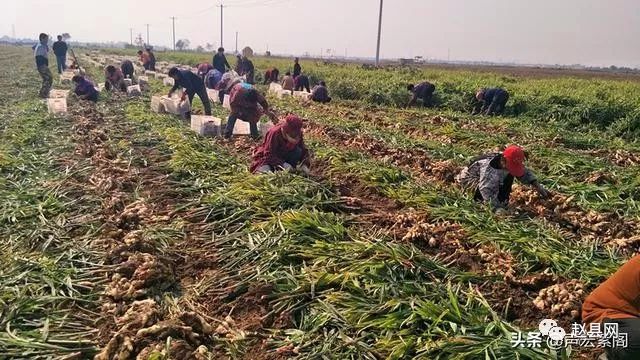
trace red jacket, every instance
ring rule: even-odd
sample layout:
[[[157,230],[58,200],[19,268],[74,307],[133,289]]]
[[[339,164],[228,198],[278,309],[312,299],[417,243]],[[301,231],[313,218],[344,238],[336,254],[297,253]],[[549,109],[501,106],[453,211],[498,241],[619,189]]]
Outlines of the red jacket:
[[[233,86],[230,93],[230,100],[231,114],[242,120],[249,122],[258,122],[264,111],[269,110],[269,105],[263,95],[258,92],[258,98],[257,102],[251,102],[246,99],[245,95],[248,90],[244,87],[242,83],[240,83]]]
[[[282,128],[285,123],[280,123],[269,130],[266,135],[262,144],[254,151],[252,165],[249,171],[254,172],[260,167],[264,165],[268,165],[272,167],[282,166],[285,162],[283,158],[287,152],[291,151],[298,146],[302,149],[302,158],[301,165],[309,165],[309,154],[304,142],[302,134],[300,136],[300,141],[294,145],[287,141],[282,133]]]

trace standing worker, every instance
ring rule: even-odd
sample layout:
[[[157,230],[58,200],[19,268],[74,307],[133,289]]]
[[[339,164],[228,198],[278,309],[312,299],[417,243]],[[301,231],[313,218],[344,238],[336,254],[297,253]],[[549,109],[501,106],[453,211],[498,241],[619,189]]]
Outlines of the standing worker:
[[[54,53],[56,57],[58,73],[61,74],[67,68],[66,63],[66,56],[68,49],[67,43],[63,41],[63,37],[60,35],[57,36],[58,41],[54,42],[52,48]]]
[[[256,150],[253,155],[253,160],[250,170],[253,173],[266,173],[279,170],[292,171],[300,165],[299,169],[305,174],[309,174],[309,152],[304,143],[302,130],[303,124],[302,120],[296,115],[288,115],[284,122],[273,127],[268,131],[262,144]]]
[[[121,64],[120,68],[124,77],[132,79],[132,82],[134,79],[134,75],[135,71],[134,64],[129,60],[123,60]]]
[[[126,92],[127,88],[124,79],[125,78],[122,70],[117,68],[112,65],[108,65],[105,70],[105,89],[108,90],[114,89]]]
[[[90,101],[94,102],[94,103],[98,101],[98,92],[95,87],[94,84],[81,75],[76,75],[72,77],[72,81],[75,85],[74,93],[81,99]]]
[[[146,51],[149,57],[149,66],[151,71],[156,71],[155,64],[156,66],[156,59],[154,54],[151,48],[147,48]]]
[[[506,212],[514,179],[515,177],[524,184],[533,186],[544,199],[550,196],[549,192],[539,183],[534,175],[524,166],[525,154],[522,148],[515,145],[510,145],[501,153],[494,153],[483,155],[474,159],[469,166],[464,168],[458,176],[457,179],[464,189],[474,189],[474,200],[482,202],[488,202],[493,209],[500,213]]]
[[[299,63],[299,59],[297,56],[294,60],[294,62],[293,75],[294,79],[302,73],[301,67]]]
[[[294,78],[292,77],[290,72],[286,72],[284,77],[283,77],[281,85],[282,85],[283,90],[294,91],[295,81],[294,83]]]
[[[236,62],[235,67],[234,69],[237,74],[241,76],[244,75],[243,72],[243,63],[242,56],[238,54],[237,56],[236,54]]]
[[[250,84],[254,84],[255,69],[253,64],[251,60],[246,56],[242,55],[242,64],[241,66],[242,70],[242,74],[246,77],[246,82]]]
[[[294,89],[295,91],[299,91],[306,90],[306,92],[310,92],[310,88],[309,79],[306,75],[302,74],[301,74],[296,77],[294,77],[294,83],[295,87]]]
[[[323,103],[328,103],[332,100],[331,99],[328,94],[328,90],[324,81],[320,81],[319,85],[315,86],[313,89],[311,93],[310,99],[313,101]]]
[[[228,62],[224,53],[224,49],[225,48],[221,47],[219,48],[218,48],[217,52],[213,57],[212,61],[213,67],[221,73],[223,74],[229,69],[230,71],[231,67]]]
[[[227,140],[231,138],[236,121],[240,119],[249,123],[251,136],[255,139],[259,137],[259,134],[257,125],[263,113],[270,117],[275,124],[277,121],[277,116],[271,111],[268,103],[264,96],[260,93],[248,83],[238,83],[231,89],[230,96],[230,101],[231,113],[228,118],[227,124],[225,129],[224,136]]]
[[[433,94],[435,90],[435,85],[431,83],[425,81],[416,85],[409,84],[406,89],[412,93],[412,97],[405,107],[409,107],[417,103],[417,99],[422,99],[423,105],[424,107],[428,107],[432,106]]]
[[[168,71],[168,76],[174,79],[175,83],[167,95],[171,98],[172,93],[182,86],[184,90],[181,101],[184,101],[187,96],[191,106],[195,94],[197,94],[203,104],[205,112],[205,115],[211,115],[211,105],[204,83],[200,77],[188,70],[180,70],[174,66]],[[191,111],[190,111],[184,115],[189,119],[191,115]]]
[[[473,112],[474,115],[478,113],[491,116],[494,115],[499,115],[503,113],[506,104],[509,98],[509,93],[505,90],[501,88],[485,88],[477,90],[476,99],[479,102]],[[481,107],[479,112],[477,107]]]
[[[636,255],[628,261],[592,292],[585,300],[582,306],[582,321],[585,325],[594,323],[604,324],[611,324],[617,326],[618,334],[627,334],[627,347],[606,347],[605,351],[607,360],[622,359],[640,359],[640,281],[640,255]],[[614,344],[616,339],[610,339]]]
[[[35,60],[38,72],[42,79],[42,85],[39,94],[40,98],[47,98],[49,95],[53,80],[51,72],[49,68],[48,55],[48,35],[43,33],[39,34],[39,43],[33,46]]]

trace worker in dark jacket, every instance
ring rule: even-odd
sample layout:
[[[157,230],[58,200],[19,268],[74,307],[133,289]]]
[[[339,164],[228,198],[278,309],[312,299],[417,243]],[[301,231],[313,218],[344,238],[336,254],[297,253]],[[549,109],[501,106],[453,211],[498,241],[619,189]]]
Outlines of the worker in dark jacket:
[[[134,80],[134,76],[135,70],[134,64],[129,60],[123,60],[121,63],[120,70],[121,70],[124,77],[124,78],[128,78]]]
[[[154,71],[156,71],[155,64],[156,66],[156,58],[151,48],[147,48],[146,51],[148,55],[149,59],[149,70]]]
[[[253,161],[250,170],[254,173],[266,173],[280,170],[291,171],[298,168],[307,175],[310,167],[309,152],[304,143],[302,130],[303,124],[301,119],[295,115],[288,115],[284,122],[276,125],[268,131],[261,146],[256,149],[253,155]]]
[[[79,75],[75,75],[72,79],[72,81],[75,85],[74,93],[78,96],[83,100],[88,100],[93,102],[97,102],[98,98],[98,92],[96,89],[94,84],[88,80],[83,76]]]
[[[183,88],[184,92],[182,96],[182,100],[183,102],[187,96],[191,106],[192,104],[194,96],[197,94],[203,104],[205,112],[205,115],[211,115],[211,105],[204,83],[200,77],[188,70],[180,70],[174,67],[169,70],[168,75],[175,80],[174,85],[169,92],[168,96],[171,97],[172,93],[179,88]],[[191,113],[189,112],[184,115],[188,118],[190,118]]]
[[[108,65],[105,70],[105,89],[107,90],[116,89],[124,92],[128,91],[124,80],[125,78],[123,73],[121,69],[117,69],[114,65]]]
[[[276,68],[271,68],[267,70],[266,71],[264,77],[264,85],[268,84],[272,82],[278,82],[279,74],[279,70]]]
[[[302,74],[301,66],[300,66],[299,62],[299,58],[296,57],[294,60],[293,77],[294,79],[298,76]]]
[[[254,65],[250,59],[246,56],[242,56],[241,63],[241,75],[245,76],[246,80],[246,82],[250,84],[254,84],[254,82],[255,70]]]
[[[207,63],[202,63],[197,66],[197,72],[198,76],[200,76],[203,81],[210,70],[214,69],[214,68],[211,64]]]
[[[221,73],[223,74],[229,69],[230,71],[231,67],[228,62],[224,53],[224,48],[220,47],[217,52],[213,57],[212,62],[213,68],[217,70]]]
[[[33,46],[35,62],[36,64],[37,70],[42,79],[42,85],[39,94],[40,98],[48,98],[52,84],[53,78],[51,72],[49,68],[48,55],[49,49],[47,44],[48,42],[48,35],[43,33],[39,34],[39,43]]]
[[[224,136],[227,139],[231,138],[235,124],[238,119],[249,122],[251,135],[254,139],[259,137],[258,129],[257,125],[263,113],[269,116],[275,122],[277,122],[277,118],[271,110],[267,100],[251,85],[247,83],[238,83],[231,89],[230,96],[230,101],[231,113],[228,118],[227,124],[225,129]]]
[[[54,42],[52,48],[54,53],[56,57],[58,73],[61,74],[66,68],[66,56],[68,49],[67,43],[63,41],[63,37],[60,35],[57,36],[58,41]]]
[[[425,81],[416,85],[410,84],[406,88],[412,93],[412,97],[405,107],[409,107],[417,103],[417,99],[421,99],[424,107],[428,107],[432,106],[433,94],[435,90],[435,85],[431,83]]]
[[[306,92],[310,92],[310,88],[309,79],[306,75],[302,74],[300,74],[300,75],[294,78],[294,86],[295,84],[294,90],[297,91],[301,91],[306,90]]]
[[[320,81],[319,85],[315,86],[312,91],[310,97],[312,101],[323,103],[328,103],[331,101],[331,97],[328,96],[328,90],[324,81]]]
[[[501,153],[493,153],[484,155],[474,159],[469,166],[464,168],[457,178],[458,182],[466,189],[473,189],[474,193],[474,200],[482,202],[487,202],[495,211],[504,212],[508,204],[514,178],[525,184],[535,187],[542,198],[547,198],[550,194],[537,180],[535,176],[524,166],[525,155],[523,149],[515,145],[510,145]]]
[[[607,360],[620,359],[640,359],[640,255],[636,255],[628,261],[604,282],[594,290],[585,300],[582,307],[582,321],[589,330],[589,324],[598,323],[605,334],[604,327],[617,327],[618,335],[627,334],[627,347],[609,347],[605,348]],[[616,339],[610,339],[613,344]]]
[[[492,115],[499,115],[503,113],[506,104],[509,98],[509,93],[505,90],[501,88],[485,88],[477,91],[476,96],[478,103],[473,113],[474,115],[479,113],[491,116]]]

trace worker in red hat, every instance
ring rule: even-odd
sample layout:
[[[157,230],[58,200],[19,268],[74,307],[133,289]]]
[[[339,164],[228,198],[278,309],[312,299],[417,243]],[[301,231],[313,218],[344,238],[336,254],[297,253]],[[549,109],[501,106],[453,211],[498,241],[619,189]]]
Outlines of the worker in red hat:
[[[253,161],[250,170],[254,173],[266,173],[281,170],[291,171],[297,168],[305,174],[309,174],[309,153],[304,143],[302,130],[303,124],[302,120],[296,115],[288,115],[284,122],[279,123],[268,131],[261,146],[256,149],[253,155]]]
[[[632,258],[592,292],[585,300],[582,307],[582,322],[586,324],[599,323],[601,328],[614,326],[618,328],[618,335],[627,334],[627,347],[610,347],[606,348],[607,359],[640,359],[640,254]]]
[[[539,183],[534,175],[524,166],[525,154],[522,148],[515,145],[510,145],[501,153],[494,153],[483,155],[472,160],[469,166],[465,167],[458,176],[457,179],[462,186],[467,189],[474,189],[474,199],[483,202],[487,202],[495,209],[504,211],[508,204],[514,178],[516,178],[521,182],[535,187],[541,196],[545,198],[549,196],[549,192]]]

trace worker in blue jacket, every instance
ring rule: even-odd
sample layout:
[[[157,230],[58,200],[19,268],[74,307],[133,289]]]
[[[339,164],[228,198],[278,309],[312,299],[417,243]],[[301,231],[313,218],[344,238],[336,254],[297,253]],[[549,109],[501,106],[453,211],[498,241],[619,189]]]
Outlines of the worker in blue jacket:
[[[174,85],[167,96],[171,97],[172,93],[179,88],[185,89],[182,98],[183,102],[187,96],[191,105],[195,95],[197,94],[203,104],[205,112],[205,115],[212,115],[211,106],[209,98],[207,94],[204,82],[198,75],[188,70],[180,70],[174,67],[169,70],[168,76],[174,79]],[[190,118],[190,112],[186,114],[186,118]]]
[[[497,88],[487,88],[479,89],[476,94],[476,99],[478,102],[473,112],[474,115],[478,113],[491,116],[494,115],[499,115],[503,113],[506,104],[509,98],[509,93],[504,89],[496,87]]]

